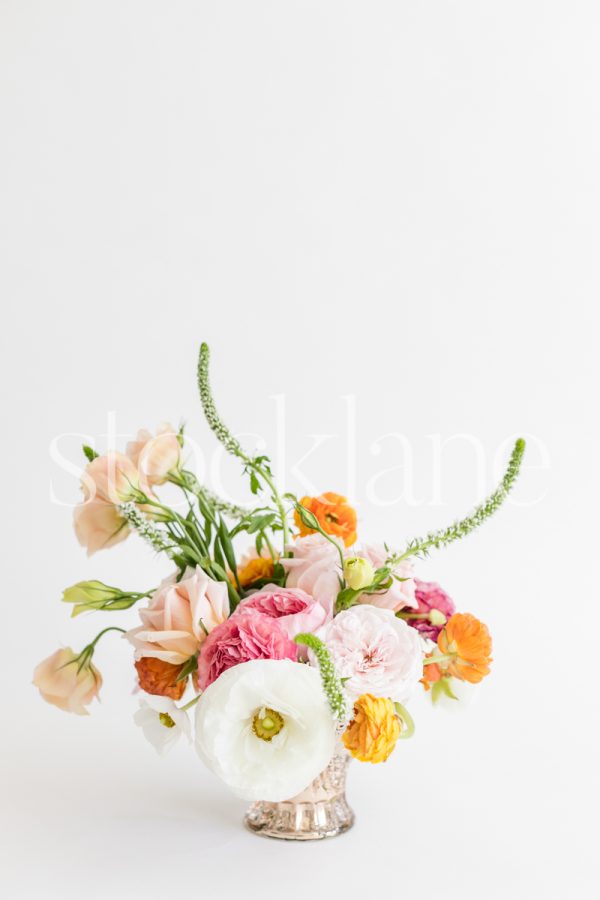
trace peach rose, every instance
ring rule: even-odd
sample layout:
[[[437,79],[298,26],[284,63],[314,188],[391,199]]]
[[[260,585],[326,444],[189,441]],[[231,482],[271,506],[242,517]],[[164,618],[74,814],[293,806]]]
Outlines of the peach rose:
[[[181,665],[198,652],[208,633],[226,620],[229,614],[229,598],[226,584],[209,578],[198,566],[195,570],[188,569],[184,578],[177,583],[174,575],[162,583],[152,598],[148,607],[139,610],[142,625],[127,632],[126,636],[134,646],[136,660],[145,657],[153,657],[175,665]]]
[[[167,479],[169,473],[178,469],[181,458],[181,446],[176,432],[170,424],[166,423],[159,426],[155,436],[145,429],[139,430],[135,440],[128,443],[126,449],[126,454],[137,467],[142,481],[149,486],[163,484]]]
[[[39,690],[44,700],[65,711],[81,715],[89,715],[88,711],[85,707],[98,695],[102,684],[102,679],[98,670],[90,662],[78,672],[76,662],[77,656],[71,648],[62,648],[38,664],[34,672],[33,683]]]

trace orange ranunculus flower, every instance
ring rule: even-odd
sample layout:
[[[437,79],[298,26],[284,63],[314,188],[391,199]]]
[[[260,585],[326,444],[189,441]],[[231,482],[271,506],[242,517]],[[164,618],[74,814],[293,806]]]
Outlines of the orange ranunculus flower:
[[[245,564],[238,568],[238,578],[242,588],[246,588],[260,579],[272,579],[274,571],[274,563],[271,557],[257,557],[251,559]]]
[[[438,646],[442,654],[449,654],[454,656],[447,666],[447,673],[470,683],[479,683],[490,671],[490,667],[492,647],[492,639],[486,626],[471,614],[455,613],[448,621],[438,636]]]
[[[317,497],[303,497],[299,503],[315,515],[323,530],[327,533],[341,538],[346,546],[351,546],[356,540],[356,530],[357,518],[355,509],[348,504],[346,498],[333,492],[326,492]],[[294,518],[302,536],[315,532],[301,521],[299,514],[295,511]]]
[[[342,737],[342,741],[352,756],[363,762],[379,763],[387,760],[394,749],[401,730],[399,720],[395,713],[394,706],[391,700],[387,698],[376,697],[370,694],[364,694],[359,697],[354,706],[354,717]]]
[[[186,688],[187,678],[176,681],[183,667],[152,657],[143,657],[135,662],[140,688],[150,694],[168,697],[175,701],[181,699]]]
[[[430,686],[438,681],[442,678],[442,673],[439,666],[436,664],[430,664],[423,667],[423,678],[421,679],[421,683],[428,692]]]

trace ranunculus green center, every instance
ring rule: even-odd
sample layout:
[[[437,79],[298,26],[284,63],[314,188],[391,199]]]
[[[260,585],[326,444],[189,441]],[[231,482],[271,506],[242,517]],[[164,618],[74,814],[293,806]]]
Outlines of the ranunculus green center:
[[[168,728],[172,728],[175,727],[175,722],[171,716],[167,713],[159,713],[159,719],[162,725]]]
[[[254,716],[252,726],[255,735],[265,741],[271,741],[273,737],[279,733],[284,726],[284,720],[280,713],[270,708],[261,708]]]

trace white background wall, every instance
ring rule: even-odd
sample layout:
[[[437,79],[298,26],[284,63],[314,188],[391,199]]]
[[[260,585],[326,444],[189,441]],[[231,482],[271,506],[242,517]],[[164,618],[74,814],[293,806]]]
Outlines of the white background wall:
[[[594,1],[396,2],[273,2],[0,0],[0,237],[2,249],[3,524],[2,767],[4,885],[10,898],[213,896],[392,896],[503,900],[599,896],[595,827],[598,798],[597,400],[600,14]],[[433,435],[470,434],[482,447],[485,491],[497,475],[494,459],[517,432],[531,435],[528,464],[512,504],[467,542],[431,557],[418,574],[442,582],[460,606],[487,621],[495,638],[495,665],[474,706],[453,715],[416,703],[417,734],[382,767],[353,764],[348,793],[359,818],[355,830],[337,841],[301,847],[262,841],[240,829],[243,809],[183,746],[161,762],[134,726],[130,652],[108,637],[96,656],[105,678],[102,703],[87,720],[67,716],[42,703],[30,682],[33,665],[62,642],[79,648],[101,623],[84,617],[72,623],[59,600],[62,587],[89,576],[131,588],[147,588],[169,569],[134,539],[87,561],[69,525],[78,482],[50,454],[51,443],[79,466],[78,435],[102,435],[111,411],[122,434],[182,416],[207,459],[215,445],[201,418],[194,376],[197,347],[204,338],[213,346],[215,389],[233,429],[265,436],[292,490],[304,487],[292,470],[318,434],[332,436],[300,468],[321,489],[350,490],[361,512],[361,533],[396,545],[463,512],[477,497],[475,450],[463,437],[443,450],[441,500],[431,494]],[[391,432],[408,439],[414,468],[392,471],[375,486],[393,504],[378,506],[367,483],[380,470],[411,462],[395,437],[377,440]],[[356,483],[348,484],[346,416],[349,394],[356,404]],[[285,396],[285,460],[277,451],[274,395]],[[224,467],[226,490],[241,497],[237,470]]]

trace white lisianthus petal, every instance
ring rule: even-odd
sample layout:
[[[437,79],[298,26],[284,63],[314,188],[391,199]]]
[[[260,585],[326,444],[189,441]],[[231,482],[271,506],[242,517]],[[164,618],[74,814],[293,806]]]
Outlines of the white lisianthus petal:
[[[334,752],[335,726],[322,686],[320,676],[314,668],[293,661],[261,659],[243,663],[226,670],[206,689],[196,707],[196,745],[199,754],[207,766],[229,786],[233,792],[244,799],[277,802],[291,798],[303,790],[326,767]],[[265,708],[273,709],[283,717],[284,727],[269,741],[260,738],[252,731],[255,714]]]
[[[152,695],[145,695],[140,698],[140,708],[134,715],[134,722],[141,727],[145,737],[155,748],[160,755],[164,755],[169,752],[183,734],[189,743],[191,740],[191,726],[187,713],[177,707],[171,699],[165,697]],[[167,727],[160,719],[161,714],[167,714],[174,723],[172,727]]]

